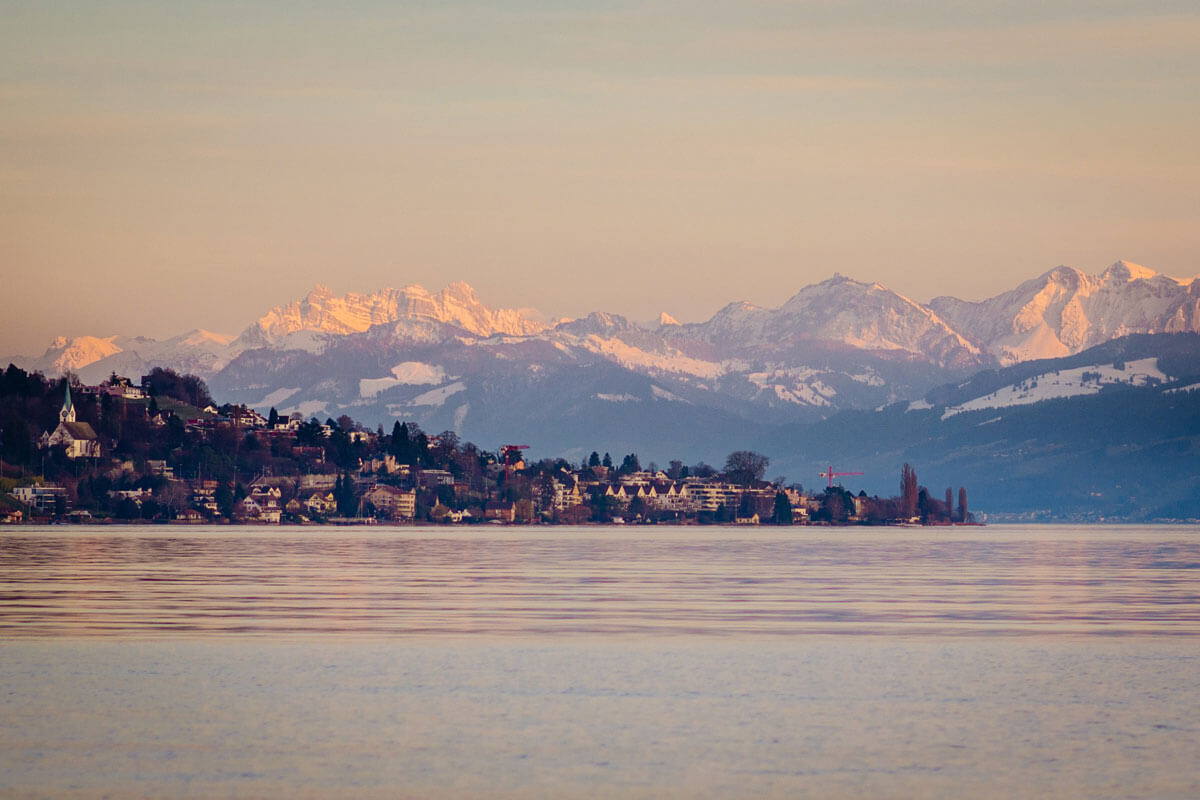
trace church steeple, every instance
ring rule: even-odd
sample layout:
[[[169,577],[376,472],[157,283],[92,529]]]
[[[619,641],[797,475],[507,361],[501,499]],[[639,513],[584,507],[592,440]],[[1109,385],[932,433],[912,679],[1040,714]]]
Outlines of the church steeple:
[[[65,384],[65,399],[64,404],[60,412],[60,422],[76,422],[76,414],[74,406],[72,402],[69,382]]]

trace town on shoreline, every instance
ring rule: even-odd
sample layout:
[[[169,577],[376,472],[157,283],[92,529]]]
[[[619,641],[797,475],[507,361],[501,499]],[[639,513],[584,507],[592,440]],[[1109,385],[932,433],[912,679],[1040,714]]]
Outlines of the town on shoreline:
[[[488,452],[450,431],[430,436],[411,423],[396,421],[391,431],[366,429],[345,415],[335,420],[260,414],[244,405],[215,405],[202,379],[157,367],[137,383],[115,374],[102,384],[87,387],[68,375],[54,380],[10,365],[0,376],[0,522],[317,524],[432,523],[586,524],[901,525],[974,524],[964,487],[939,498],[917,483],[916,473],[908,463],[901,468],[899,496],[887,498],[855,494],[834,483],[832,466],[821,492],[764,478],[770,459],[748,449],[730,453],[722,468],[673,460],[664,469],[628,453],[619,460],[595,451],[576,465],[562,458],[528,459],[518,443]]]

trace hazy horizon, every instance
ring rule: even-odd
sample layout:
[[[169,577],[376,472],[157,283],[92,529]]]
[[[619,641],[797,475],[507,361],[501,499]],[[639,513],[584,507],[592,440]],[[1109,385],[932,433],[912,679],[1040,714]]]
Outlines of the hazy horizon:
[[[1182,279],[1200,272],[1200,227],[1196,223],[1200,11],[1189,3],[984,3],[933,2],[916,9],[876,3],[713,2],[350,4],[299,7],[284,3],[7,3],[0,38],[0,263],[5,264],[0,353],[36,355],[57,335],[176,335],[198,327],[234,335],[260,315],[325,283],[338,295],[416,283],[434,291],[455,280],[467,281],[490,307],[535,308],[548,319],[603,310],[644,321],[666,312],[683,321],[703,321],[731,300],[771,306],[835,273],[877,282],[922,303],[942,293],[978,301],[1063,264],[1094,274],[1121,258]]]

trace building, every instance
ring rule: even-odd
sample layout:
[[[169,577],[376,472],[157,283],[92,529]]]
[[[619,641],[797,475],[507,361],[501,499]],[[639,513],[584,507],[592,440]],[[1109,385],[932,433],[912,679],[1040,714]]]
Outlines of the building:
[[[392,519],[402,520],[410,520],[415,517],[416,501],[416,490],[403,490],[396,487],[380,484],[375,484],[364,494],[363,499],[375,507],[377,511]]]
[[[44,484],[29,486],[17,487],[10,492],[17,500],[41,513],[54,513],[61,498],[61,501],[65,510],[67,502],[66,488],[60,486]]]
[[[76,421],[76,411],[71,399],[70,385],[66,386],[64,406],[60,411],[58,425],[54,430],[43,435],[41,442],[43,448],[65,446],[67,457],[71,459],[84,458],[99,458],[101,454],[100,439],[90,424]]]
[[[516,504],[511,502],[491,501],[486,504],[485,509],[485,518],[488,520],[498,520],[504,522],[511,523],[515,521],[516,511]]]

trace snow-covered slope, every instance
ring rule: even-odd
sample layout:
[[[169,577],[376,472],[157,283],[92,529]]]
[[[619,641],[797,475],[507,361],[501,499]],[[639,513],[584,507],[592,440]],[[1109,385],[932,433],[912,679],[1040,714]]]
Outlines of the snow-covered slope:
[[[1068,355],[1117,337],[1133,333],[1152,333],[1200,331],[1200,280],[1182,281],[1126,261],[1118,261],[1101,274],[1092,276],[1062,265],[1001,295],[976,303],[945,297],[935,298],[929,306],[965,335],[981,342],[1003,364]]]
[[[1159,369],[1156,358],[1144,358],[1136,361],[1094,365],[1045,372],[944,410],[942,419],[964,412],[1032,404],[1046,400],[1099,393],[1104,387],[1119,384],[1130,386],[1145,386],[1164,382],[1169,378]]]

